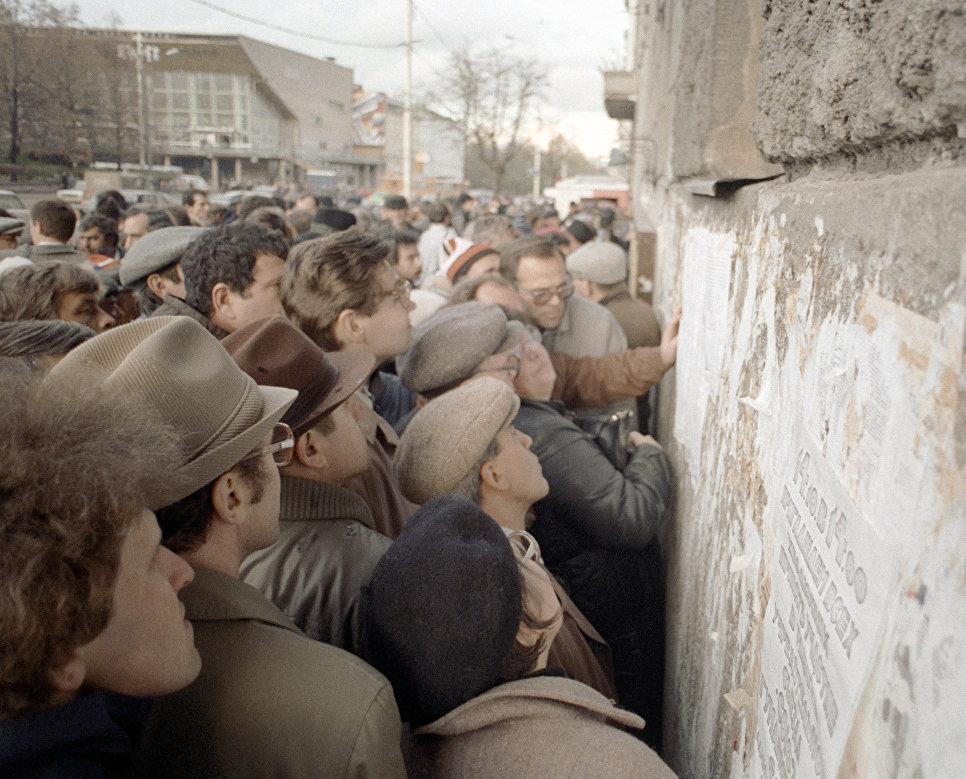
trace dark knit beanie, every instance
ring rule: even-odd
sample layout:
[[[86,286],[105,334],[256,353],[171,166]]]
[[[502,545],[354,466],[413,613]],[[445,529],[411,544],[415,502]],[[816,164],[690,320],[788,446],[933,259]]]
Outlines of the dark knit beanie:
[[[313,230],[324,233],[326,230],[331,231],[341,231],[346,230],[352,227],[356,224],[356,217],[350,212],[339,209],[327,207],[321,207],[317,209],[312,221]],[[324,228],[318,231],[317,227]]]
[[[567,225],[566,230],[578,241],[582,244],[586,244],[595,238],[596,232],[582,221],[575,219]]]
[[[432,722],[497,684],[520,625],[522,607],[521,578],[511,547],[499,525],[473,503],[450,495],[428,501],[409,519],[400,535],[381,559],[361,597],[362,657],[391,681],[402,719],[417,727]]]

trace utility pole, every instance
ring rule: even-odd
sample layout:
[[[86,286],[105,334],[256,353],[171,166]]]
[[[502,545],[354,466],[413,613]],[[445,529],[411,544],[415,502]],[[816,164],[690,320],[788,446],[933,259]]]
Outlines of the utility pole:
[[[136,78],[138,101],[139,147],[139,163],[142,167],[147,164],[148,151],[147,136],[147,122],[145,76],[144,71],[144,57],[143,36],[141,32],[135,32],[135,50]]]
[[[403,195],[409,200],[412,194],[412,68],[413,46],[413,0],[407,0],[407,25],[406,66],[407,72],[404,98],[403,123]]]
[[[532,184],[532,196],[534,200],[539,200],[541,193],[541,174],[542,154],[539,143],[539,139],[534,141],[534,153],[533,166],[534,174]]]

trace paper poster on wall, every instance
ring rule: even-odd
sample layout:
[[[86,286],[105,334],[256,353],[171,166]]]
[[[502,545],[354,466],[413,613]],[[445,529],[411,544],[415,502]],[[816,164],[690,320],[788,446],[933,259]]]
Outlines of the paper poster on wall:
[[[896,554],[853,504],[804,426],[796,421],[776,498],[770,500],[768,522],[774,530],[771,594],[765,613],[758,706],[758,721],[751,775],[759,777],[835,777],[849,736],[853,716],[879,643],[888,600],[896,580]]]
[[[676,375],[677,393],[673,434],[683,446],[692,478],[699,470],[702,432],[707,405],[717,386],[726,342],[730,328],[728,305],[731,274],[736,245],[734,235],[693,228],[686,236],[683,249],[682,292],[683,317],[680,328]]]

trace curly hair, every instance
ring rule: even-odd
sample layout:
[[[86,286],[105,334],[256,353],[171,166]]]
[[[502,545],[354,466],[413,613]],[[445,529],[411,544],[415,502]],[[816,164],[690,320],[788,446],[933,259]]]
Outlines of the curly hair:
[[[62,261],[37,265],[27,265],[11,269],[0,275],[0,321],[39,320],[58,319],[58,308],[64,295],[69,293],[100,294],[101,286],[93,270],[84,266]]]
[[[382,289],[377,278],[378,271],[386,265],[393,250],[391,245],[363,232],[357,227],[298,244],[292,251],[281,282],[280,295],[284,311],[290,320],[323,350],[336,351],[341,347],[334,333],[335,322],[343,310],[352,309],[366,316],[372,315],[378,306]]]
[[[6,405],[0,419],[0,614],[0,721],[48,707],[52,698],[47,672],[64,664],[75,649],[93,640],[108,625],[123,539],[130,526],[145,509],[147,480],[168,478],[164,463],[176,462],[176,438],[147,412],[124,399],[74,388],[45,386],[34,376],[0,374],[0,392]]]
[[[224,283],[234,292],[243,296],[254,281],[253,273],[258,254],[270,254],[285,259],[288,253],[288,246],[282,234],[254,224],[241,222],[207,230],[192,242],[182,257],[181,266],[185,281],[186,294],[185,303],[208,317],[212,311],[212,290],[217,283]]]

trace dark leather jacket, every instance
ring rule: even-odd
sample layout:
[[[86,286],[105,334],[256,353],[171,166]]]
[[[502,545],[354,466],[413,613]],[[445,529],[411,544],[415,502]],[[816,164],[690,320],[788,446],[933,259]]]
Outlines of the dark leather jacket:
[[[241,579],[261,591],[310,637],[352,652],[358,651],[360,592],[369,580],[374,566],[391,544],[391,540],[371,529],[371,514],[362,498],[345,488],[304,479],[282,476],[280,538],[275,544],[248,557],[241,566]]]
[[[642,550],[650,543],[667,516],[673,493],[673,478],[669,459],[660,449],[647,445],[638,446],[622,473],[615,468],[590,436],[570,421],[560,403],[523,399],[514,425],[533,439],[532,450],[539,459],[550,488],[549,496],[535,505],[536,520],[531,530],[539,541],[548,565],[570,558],[591,547],[600,546],[623,550]]]

